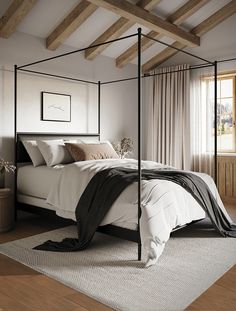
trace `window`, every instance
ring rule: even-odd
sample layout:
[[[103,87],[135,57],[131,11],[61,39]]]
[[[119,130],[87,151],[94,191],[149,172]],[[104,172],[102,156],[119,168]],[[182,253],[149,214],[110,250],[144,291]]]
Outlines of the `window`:
[[[218,75],[217,82],[217,149],[219,153],[236,153],[236,131],[235,127],[236,107],[236,73],[230,74]],[[204,77],[202,81],[202,100],[205,104],[205,114],[204,116],[206,120],[212,119],[212,121],[209,125],[210,129],[205,133],[208,133],[211,131],[211,137],[207,134],[206,134],[207,146],[208,151],[212,150],[212,146],[214,146],[214,137],[215,133],[214,126],[214,81],[213,77]],[[206,121],[207,124],[210,121]]]
[[[235,75],[224,75],[218,76],[217,83],[217,146],[218,152],[236,152],[236,146],[235,123],[235,87],[236,79]]]

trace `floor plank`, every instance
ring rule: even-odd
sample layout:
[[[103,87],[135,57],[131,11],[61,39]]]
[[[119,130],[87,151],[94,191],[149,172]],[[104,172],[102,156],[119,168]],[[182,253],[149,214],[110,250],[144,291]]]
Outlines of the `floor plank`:
[[[12,297],[21,304],[29,307],[36,311],[48,310],[53,311],[55,310],[60,311],[87,311],[87,309],[77,304],[72,301],[67,299],[59,294],[57,294],[52,290],[41,285],[33,280],[39,276],[36,275],[26,276],[18,276],[17,278],[13,276],[7,276],[1,277],[1,283],[0,292],[8,296],[10,291]]]
[[[38,310],[51,311],[58,310],[99,311],[112,311],[113,309],[100,303],[93,299],[68,287],[17,262],[5,256],[0,254],[0,311],[25,311]],[[192,303],[186,310],[189,311],[219,311],[227,311],[236,309],[236,266],[234,266],[212,286]],[[2,243],[56,229],[64,226],[63,222],[54,222],[50,219],[46,219],[39,216],[33,216],[26,213],[21,213],[17,226],[11,231],[0,234],[0,243]],[[227,208],[234,217],[236,216],[236,206],[227,204]]]
[[[192,304],[185,310],[190,311],[226,311],[235,310],[236,306],[236,298],[235,291],[232,290],[228,288],[223,287],[217,284],[214,284],[211,288],[204,293]]]
[[[9,295],[3,294],[0,290],[0,311],[20,311],[33,311],[33,309],[27,306],[20,303],[13,298],[8,296]]]
[[[6,276],[29,275],[33,275],[38,274],[40,273],[36,271],[14,260],[4,255],[0,254],[0,279],[2,276]]]
[[[114,310],[109,307],[89,297],[84,294],[78,292],[76,293],[71,295],[67,297],[69,299],[74,302],[78,303],[83,306],[87,308],[90,311],[95,311],[93,310],[100,311],[109,311]]]

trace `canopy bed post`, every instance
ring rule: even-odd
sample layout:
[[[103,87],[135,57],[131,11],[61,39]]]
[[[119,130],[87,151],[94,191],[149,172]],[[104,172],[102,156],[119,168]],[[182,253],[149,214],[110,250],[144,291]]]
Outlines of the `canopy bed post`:
[[[141,165],[141,161],[142,133],[142,84],[141,53],[141,40],[142,32],[141,28],[138,28],[138,239],[139,237],[138,244],[138,258],[139,262],[141,259],[141,246],[140,227],[141,207],[141,185],[142,175]]]
[[[17,140],[17,69],[18,69],[17,65],[14,65],[14,165],[17,166],[17,144],[16,146]],[[14,204],[16,207],[17,197],[17,169],[15,170],[14,187]],[[15,207],[15,222],[17,219],[17,211]]]
[[[15,148],[15,163],[27,162],[28,160],[25,161],[25,155],[21,158],[20,153],[25,151],[21,142],[20,144],[20,136],[21,134],[33,137],[41,136],[43,137],[70,136],[74,137],[75,136],[98,137],[100,141],[101,121],[101,115],[100,117],[101,109],[101,85],[117,83],[134,80],[137,80],[138,94],[138,124],[138,165],[137,169],[138,175],[138,225],[137,230],[128,229],[113,225],[100,226],[97,230],[115,236],[133,241],[138,242],[138,260],[141,261],[141,248],[142,248],[140,232],[141,204],[141,198],[142,192],[141,183],[144,172],[142,172],[142,78],[146,77],[142,75],[141,52],[142,52],[141,41],[142,36],[146,37],[164,45],[171,47],[181,52],[205,62],[202,64],[185,69],[186,70],[202,68],[210,66],[214,66],[215,90],[214,94],[215,98],[214,100],[215,108],[215,158],[215,180],[217,180],[217,62],[211,62],[195,55],[180,49],[173,47],[170,45],[161,41],[142,34],[142,29],[138,28],[137,32],[134,34],[95,45],[96,46],[104,45],[137,36],[138,54],[138,72],[137,76],[109,81],[90,81],[69,77],[26,69],[28,67],[41,63],[67,56],[90,49],[94,46],[91,46],[48,58],[43,59],[27,64],[20,66],[15,65],[14,74],[14,121]],[[98,113],[97,122],[98,122],[97,129],[97,133],[93,134],[85,133],[87,134],[75,134],[49,133],[17,133],[17,76],[18,70],[32,74],[41,75],[48,77],[63,79],[79,82],[88,83],[97,85],[97,109]],[[15,183],[15,199],[17,204],[17,176],[16,174]],[[21,203],[21,209],[23,205],[30,208],[30,204]],[[158,74],[150,74],[154,76]],[[175,229],[179,229],[178,225]],[[35,208],[34,203],[32,208]],[[176,72],[183,70],[173,71]],[[21,146],[23,149],[20,151]],[[18,142],[18,137],[19,139],[19,145]]]
[[[100,139],[100,111],[101,95],[101,81],[98,81],[98,127],[99,141]]]
[[[215,61],[214,64],[214,126],[215,130],[214,133],[215,137],[214,142],[214,164],[215,166],[214,171],[216,187],[218,182],[217,173],[217,61]]]

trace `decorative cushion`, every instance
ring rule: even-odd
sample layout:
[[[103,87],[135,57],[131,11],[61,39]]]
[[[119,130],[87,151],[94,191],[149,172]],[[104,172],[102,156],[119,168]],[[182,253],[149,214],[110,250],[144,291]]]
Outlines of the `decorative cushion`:
[[[82,143],[84,142],[80,139],[63,139],[63,142],[66,143]]]
[[[109,144],[113,149],[113,147],[110,141],[108,140],[98,141],[100,140],[95,140],[89,139],[91,140],[87,139],[82,139],[81,142],[85,144]]]
[[[115,158],[113,159],[119,158],[117,154],[113,148],[110,144],[106,143],[96,144],[98,143],[92,144],[87,144],[89,143],[84,144],[80,144],[66,143],[66,147],[75,161],[95,160],[100,159],[108,159]]]
[[[74,161],[70,154],[67,150],[63,141],[64,140],[38,140],[37,143],[39,149],[42,154],[47,165],[48,166],[53,166],[58,164],[62,164],[74,162]]]
[[[36,167],[41,165],[45,165],[46,163],[37,145],[37,144],[36,140],[24,140],[22,142],[31,160],[35,168]]]

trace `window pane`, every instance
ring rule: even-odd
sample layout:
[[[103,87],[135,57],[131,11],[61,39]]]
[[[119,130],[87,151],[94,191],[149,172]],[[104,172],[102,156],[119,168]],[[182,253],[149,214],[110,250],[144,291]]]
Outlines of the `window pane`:
[[[222,79],[221,82],[221,98],[224,97],[232,97],[233,91],[233,79],[231,78],[229,79]]]
[[[230,99],[221,99],[220,103],[221,105],[221,115],[224,122],[225,123],[232,127],[233,123],[233,103],[232,98],[228,98]]]
[[[220,98],[221,96],[221,80],[217,80],[217,98]],[[214,83],[213,86],[213,91],[212,89],[213,93],[213,98],[214,96]]]
[[[232,152],[234,148],[233,147],[233,135],[232,133],[230,134],[225,134],[218,136],[217,137],[217,147],[218,151],[223,151],[228,152],[226,151]]]
[[[215,86],[214,79],[208,79],[203,82],[202,87],[203,87],[205,91],[205,95],[206,97],[204,98],[213,99],[214,99],[214,90],[215,92],[214,88]],[[218,79],[217,84],[217,91],[218,89],[217,95],[218,93],[217,98],[220,98],[220,82]]]
[[[231,99],[222,99],[218,102],[217,117],[218,132],[217,134],[218,146],[218,150],[232,151],[234,146],[233,145],[233,121],[234,123],[233,116],[233,100]]]
[[[208,86],[207,93],[208,91],[208,96],[210,99],[214,99],[215,95],[214,95],[215,90],[214,87],[215,89],[215,84],[214,79],[209,79],[208,82]],[[220,86],[221,82],[220,80],[217,80],[217,98],[220,98],[221,96],[221,90]]]

